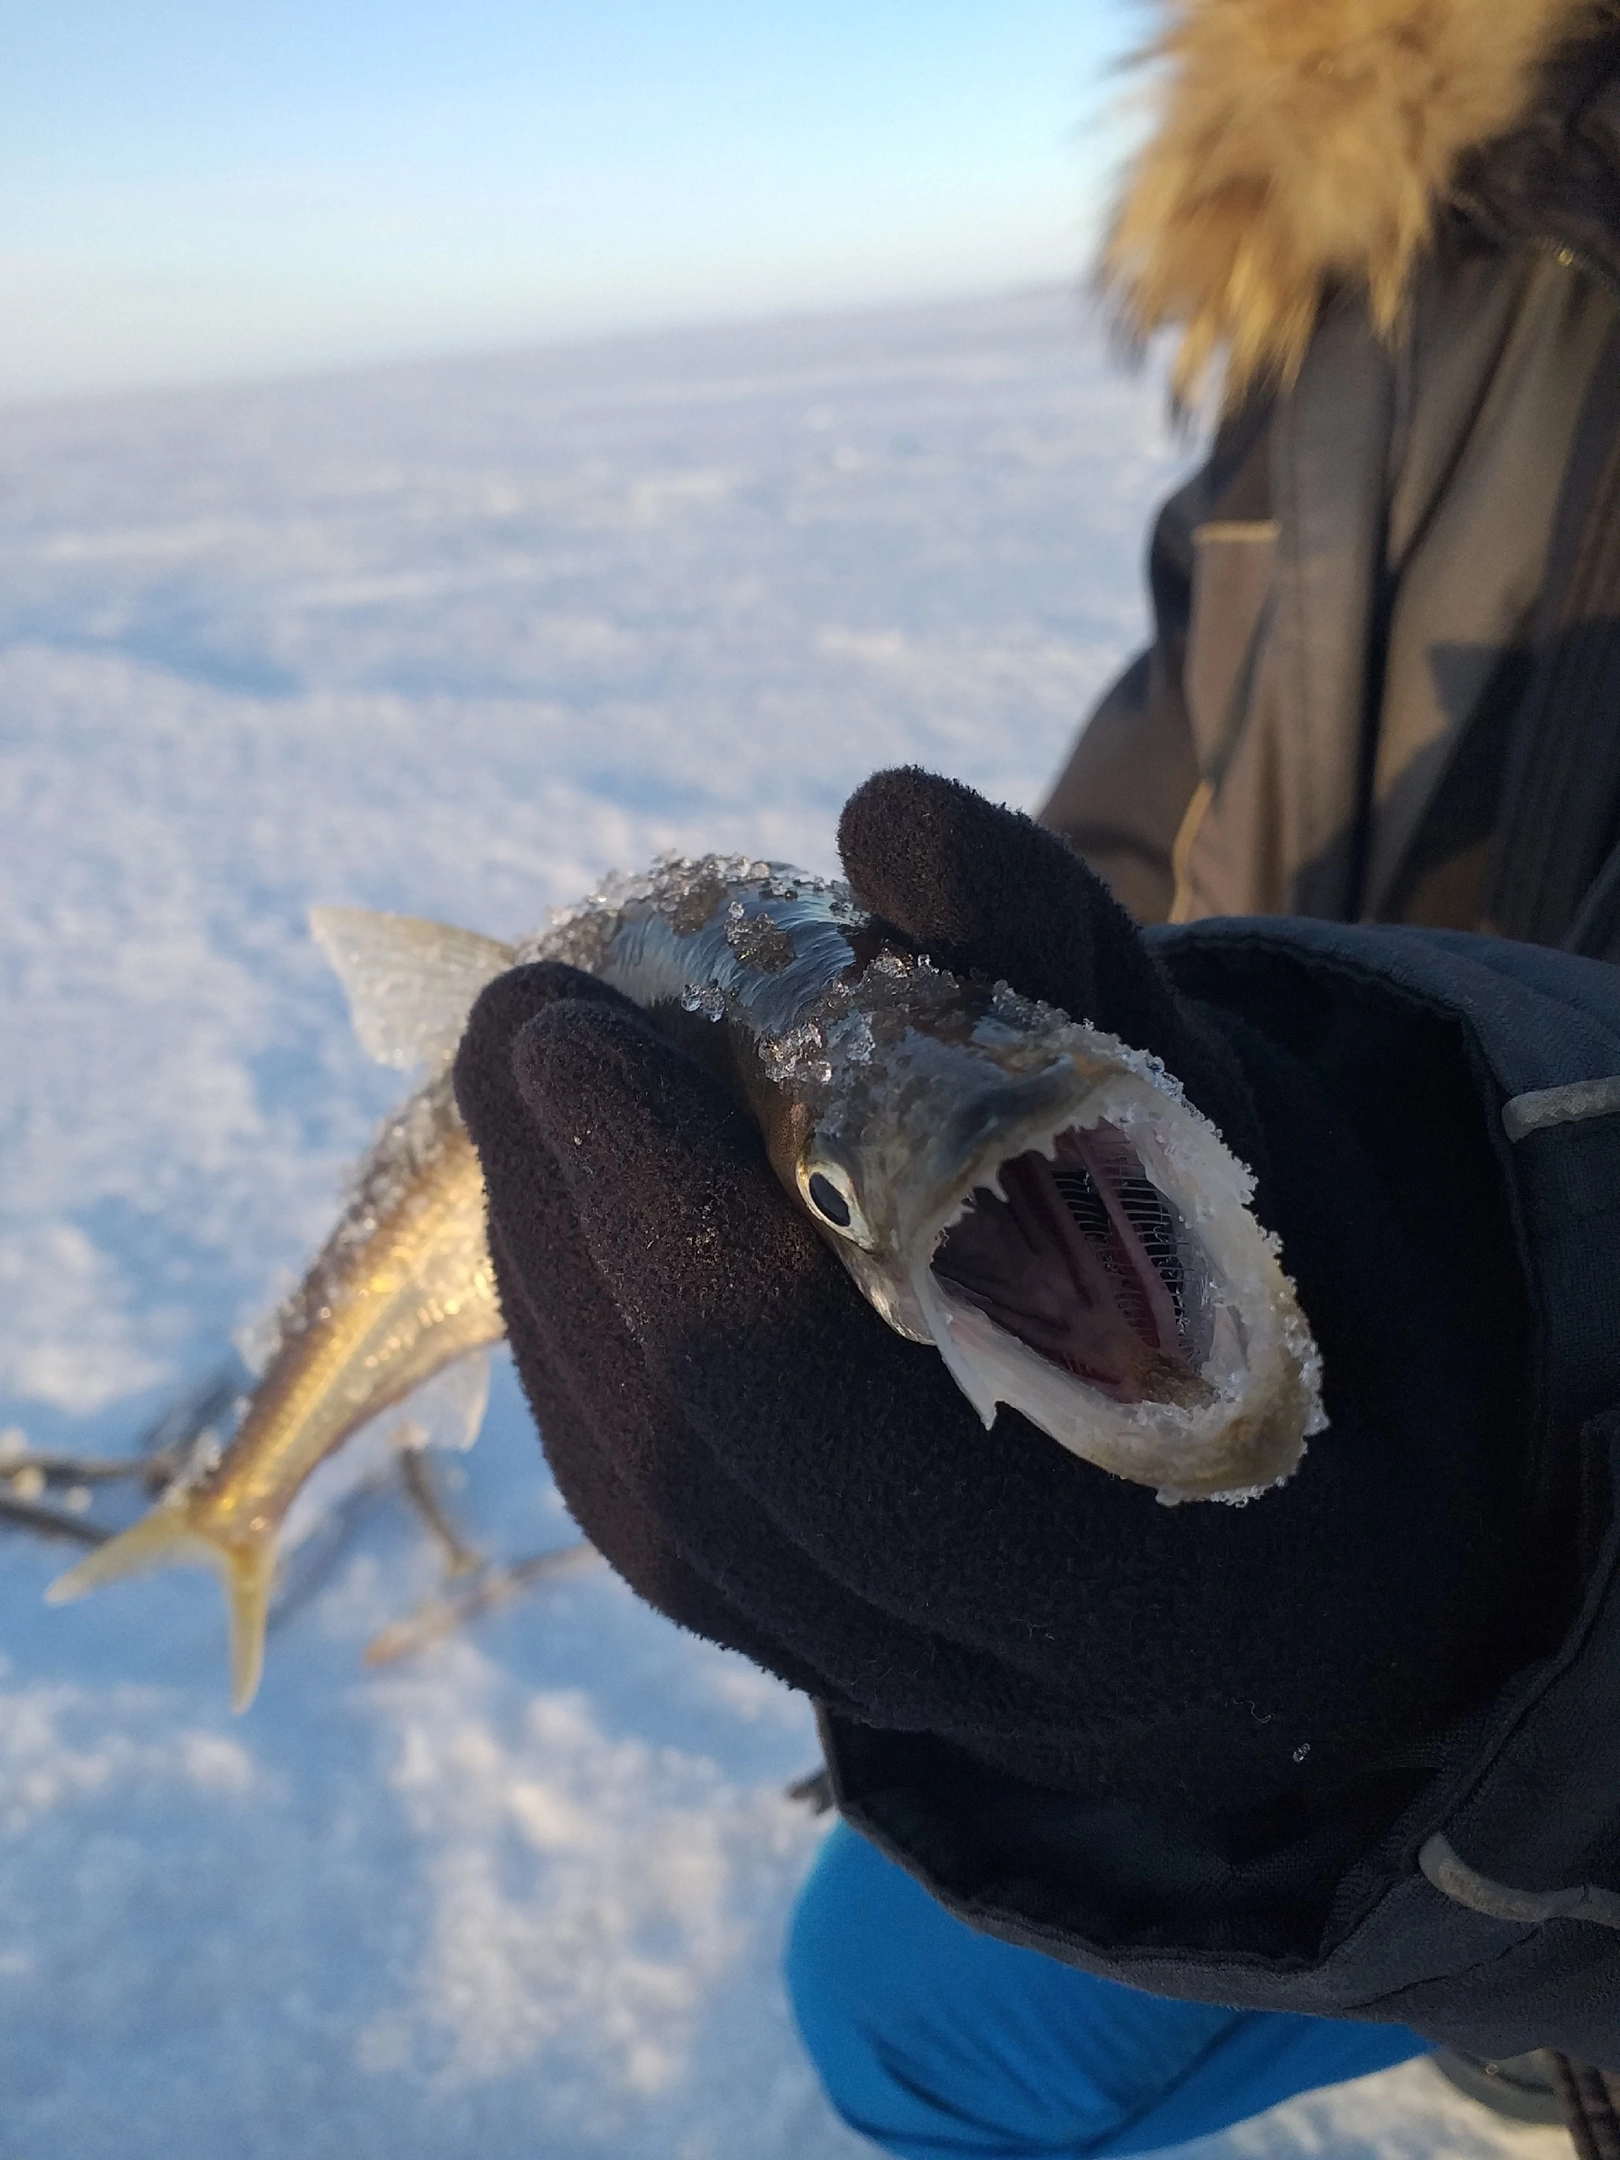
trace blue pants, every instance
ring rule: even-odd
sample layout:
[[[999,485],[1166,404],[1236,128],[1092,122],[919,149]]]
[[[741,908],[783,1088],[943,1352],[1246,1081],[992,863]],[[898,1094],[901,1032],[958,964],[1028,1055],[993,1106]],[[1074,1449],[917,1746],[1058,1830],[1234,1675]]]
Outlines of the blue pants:
[[[1399,2027],[1173,2002],[1120,1986],[970,1930],[860,1837],[841,1824],[833,1829],[800,1898],[787,1949],[786,1976],[801,2032],[834,2106],[849,2125],[901,2160],[1076,2160],[1076,2156],[1141,2154],[1217,2132],[1300,2092],[1358,2077],[1428,2051],[1430,2044]]]

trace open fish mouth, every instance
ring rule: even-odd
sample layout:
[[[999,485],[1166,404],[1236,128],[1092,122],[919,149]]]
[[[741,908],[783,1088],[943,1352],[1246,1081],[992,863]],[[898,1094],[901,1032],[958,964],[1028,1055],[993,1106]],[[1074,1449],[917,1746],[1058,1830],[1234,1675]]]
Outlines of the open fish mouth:
[[[1024,1093],[998,1147],[979,1116],[978,1156],[968,1155],[961,1184],[909,1249],[908,1282],[926,1334],[988,1429],[1003,1404],[1092,1465],[1156,1489],[1160,1500],[1245,1500],[1290,1475],[1310,1434],[1323,1428],[1319,1356],[1278,1258],[1277,1240],[1249,1212],[1254,1181],[1203,1117],[1127,1052],[1064,1023],[1087,1101],[1060,1106]]]
[[[1171,1200],[1154,1182],[1126,1133],[1107,1123],[1062,1129],[1049,1143],[1050,1153],[1033,1147],[999,1164],[992,1184],[977,1184],[933,1251],[930,1270],[947,1295],[970,1303],[1032,1352],[1118,1403],[1186,1402],[1208,1392],[1199,1371],[1208,1350],[1206,1265],[1202,1247]]]

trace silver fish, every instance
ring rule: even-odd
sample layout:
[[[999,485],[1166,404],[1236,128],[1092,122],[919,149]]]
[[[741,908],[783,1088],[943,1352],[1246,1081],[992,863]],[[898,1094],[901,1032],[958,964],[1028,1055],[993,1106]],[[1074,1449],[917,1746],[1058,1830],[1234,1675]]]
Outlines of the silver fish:
[[[277,1531],[304,1480],[362,1425],[501,1328],[484,1233],[482,1183],[448,1086],[448,1063],[477,990],[518,961],[562,960],[620,989],[748,1102],[780,1182],[835,1251],[866,1300],[899,1334],[935,1346],[987,1428],[1007,1403],[1078,1457],[1177,1500],[1245,1500],[1288,1477],[1322,1420],[1319,1358],[1273,1239],[1249,1212],[1254,1181],[1155,1058],[1000,983],[963,982],[888,941],[839,884],[747,857],[667,858],[641,877],[616,879],[515,947],[412,918],[317,909],[311,927],[346,985],[362,1045],[389,1064],[429,1064],[429,1075],[381,1130],[342,1219],[281,1316],[276,1345],[235,1436],[214,1468],[52,1585],[58,1599],[152,1566],[203,1559],[221,1572],[232,1613],[234,1698],[242,1707],[257,1683]]]

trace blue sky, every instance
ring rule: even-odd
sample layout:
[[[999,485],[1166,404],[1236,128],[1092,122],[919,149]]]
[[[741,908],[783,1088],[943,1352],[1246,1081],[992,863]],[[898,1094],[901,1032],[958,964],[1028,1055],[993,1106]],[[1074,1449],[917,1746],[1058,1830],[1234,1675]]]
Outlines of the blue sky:
[[[956,293],[1072,276],[1082,266],[1121,139],[1110,63],[1142,34],[1143,16],[1128,0],[594,0],[46,0],[0,0],[0,399],[139,386],[530,342],[661,323]]]

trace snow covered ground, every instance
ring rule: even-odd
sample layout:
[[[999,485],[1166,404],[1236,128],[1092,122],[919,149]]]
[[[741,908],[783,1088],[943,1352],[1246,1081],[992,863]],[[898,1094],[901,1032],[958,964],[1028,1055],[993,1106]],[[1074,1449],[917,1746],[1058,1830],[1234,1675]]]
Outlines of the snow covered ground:
[[[1063,297],[1039,295],[264,386],[0,412],[0,1419],[35,1446],[115,1450],[283,1291],[328,1223],[339,1174],[401,1083],[363,1060],[303,920],[315,900],[395,908],[509,934],[663,846],[741,848],[825,868],[841,797],[877,764],[914,758],[1023,804],[1037,798],[1080,711],[1139,633],[1143,514],[1187,450],[1164,433],[1157,386],[1112,373]],[[349,1508],[299,1568],[252,1712],[229,1716],[218,1593],[203,1576],[165,1576],[47,1611],[39,1593],[70,1555],[13,1532],[0,1539],[0,2153],[11,2160],[443,2160],[498,2154],[562,2160],[831,2160],[869,2150],[830,2118],[795,2047],[773,1966],[783,1915],[820,1831],[781,1791],[815,1756],[804,1705],[735,1659],[677,1636],[599,1570],[538,1590],[412,1661],[364,1672],[361,1646],[435,1585],[434,1554],[396,1491]],[[1419,2065],[1284,2108],[1210,2147],[1229,2156],[1556,2154],[1558,2134],[1501,2130]],[[570,1535],[505,1368],[456,1504],[487,1549],[510,1557]]]

